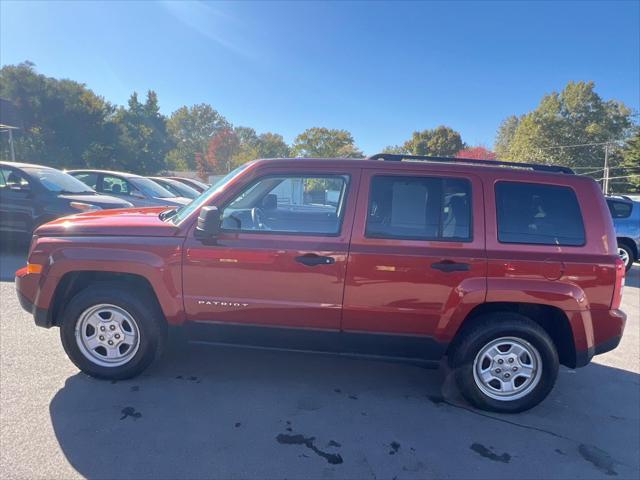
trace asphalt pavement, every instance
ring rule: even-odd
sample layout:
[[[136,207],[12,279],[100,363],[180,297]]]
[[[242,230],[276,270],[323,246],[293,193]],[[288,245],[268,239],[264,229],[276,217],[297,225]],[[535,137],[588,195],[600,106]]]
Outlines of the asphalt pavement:
[[[590,366],[575,371],[562,367],[555,389],[544,403],[527,412],[515,415],[490,414],[473,409],[460,398],[446,370],[328,356],[174,344],[161,361],[139,378],[119,382],[97,381],[78,372],[62,350],[57,329],[47,330],[35,327],[31,317],[20,309],[14,290],[13,273],[25,261],[23,252],[4,249],[0,254],[0,478],[88,478],[121,479],[154,478],[349,478],[358,479],[487,478],[640,478],[640,266],[635,266],[627,277],[623,306],[630,318],[619,349],[596,358]]]

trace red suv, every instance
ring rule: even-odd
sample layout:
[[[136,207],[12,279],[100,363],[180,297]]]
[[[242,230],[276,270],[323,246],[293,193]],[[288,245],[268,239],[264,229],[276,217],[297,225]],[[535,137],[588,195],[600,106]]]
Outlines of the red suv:
[[[367,159],[275,159],[249,162],[226,176],[187,206],[93,212],[67,217],[41,226],[33,237],[27,266],[17,272],[16,287],[23,307],[34,315],[37,326],[59,326],[62,343],[71,360],[89,376],[119,380],[139,374],[161,353],[170,324],[188,327],[192,336],[208,342],[432,362],[446,355],[462,393],[475,407],[502,412],[517,412],[533,407],[547,396],[556,381],[559,363],[575,368],[587,365],[593,356],[617,347],[627,318],[620,307],[625,270],[617,253],[616,238],[605,199],[593,179],[574,175],[565,167],[381,154]]]

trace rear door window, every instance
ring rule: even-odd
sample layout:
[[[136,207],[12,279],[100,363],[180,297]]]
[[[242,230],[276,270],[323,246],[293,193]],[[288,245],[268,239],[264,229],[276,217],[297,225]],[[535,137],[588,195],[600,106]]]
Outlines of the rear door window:
[[[497,209],[498,239],[501,243],[536,244],[545,245],[580,246],[585,245],[585,234],[582,215],[575,192],[569,187],[541,184],[514,182],[498,182],[495,187]]]
[[[377,176],[372,179],[368,209],[366,236],[372,238],[388,238],[443,241],[468,241],[472,240],[471,223],[471,189],[470,182],[464,179],[427,177]]]

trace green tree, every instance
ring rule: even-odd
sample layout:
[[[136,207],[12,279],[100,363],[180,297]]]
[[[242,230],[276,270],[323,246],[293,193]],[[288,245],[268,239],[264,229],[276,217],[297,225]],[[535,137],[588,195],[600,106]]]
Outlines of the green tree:
[[[14,132],[16,159],[63,168],[93,166],[93,156],[97,155],[102,163],[112,156],[115,137],[115,131],[112,123],[114,107],[83,84],[70,80],[59,80],[36,73],[34,63],[27,62],[16,65],[6,65],[0,69],[0,96],[9,100],[16,106],[23,123],[22,128]],[[3,158],[7,158],[9,149],[6,135],[2,135],[0,154]]]
[[[513,115],[506,118],[499,127],[496,137],[494,148],[498,158],[507,158],[509,155],[509,148],[518,126],[520,122],[520,118],[514,115]]]
[[[260,158],[287,158],[290,154],[290,148],[285,141],[282,135],[270,132],[259,134],[258,139],[258,150]]]
[[[640,193],[640,126],[636,126],[634,130],[634,134],[630,136],[623,148],[621,154],[621,159],[619,164],[619,168],[614,169],[614,176],[624,175],[627,177],[611,184],[617,187],[614,191],[622,193]]]
[[[351,133],[345,130],[314,127],[306,130],[297,136],[294,141],[291,150],[293,156],[300,157],[324,157],[355,158],[362,157],[365,155],[357,147]]]
[[[561,92],[554,92],[544,96],[536,109],[522,116],[511,136],[499,131],[500,149],[496,144],[496,149],[503,159],[518,161],[531,161],[575,167],[598,168],[603,164],[604,152],[604,145],[588,145],[609,142],[623,142],[628,136],[632,126],[629,108],[619,101],[602,99],[595,91],[595,84],[591,82],[569,82]],[[570,145],[582,145],[579,147],[566,147]]]
[[[405,153],[415,155],[444,156],[453,156],[459,151],[465,148],[464,144],[459,133],[449,127],[443,126],[439,126],[436,128],[413,132],[411,139],[404,143],[403,148],[404,151],[399,153]]]
[[[212,136],[221,131],[231,128],[229,122],[209,104],[203,103],[189,107],[184,106],[173,112],[167,122],[167,128],[173,147],[167,155],[167,161],[168,167],[177,170],[194,170],[196,166],[196,154],[205,155]]]
[[[410,154],[404,146],[396,145],[390,145],[385,147],[384,147],[381,153],[398,154]]]
[[[238,165],[260,158],[285,158],[289,156],[289,147],[286,143],[281,135],[269,132],[258,135],[254,129],[246,127],[237,127],[233,130],[237,138],[237,148],[233,155],[232,160],[232,165]]]
[[[171,146],[167,133],[165,117],[159,111],[159,107],[156,92],[148,91],[145,103],[140,102],[135,91],[130,97],[127,108],[120,108],[116,115],[115,120],[118,130],[117,161],[121,168],[135,173],[150,174],[156,173],[166,167],[165,158]]]

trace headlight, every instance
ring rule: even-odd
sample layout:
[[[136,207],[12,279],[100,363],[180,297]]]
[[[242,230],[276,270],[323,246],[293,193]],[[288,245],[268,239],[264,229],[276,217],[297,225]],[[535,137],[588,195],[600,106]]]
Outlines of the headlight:
[[[89,212],[94,211],[101,210],[101,207],[99,206],[87,203],[79,202],[71,202],[70,205],[73,208],[78,210],[82,212]]]

